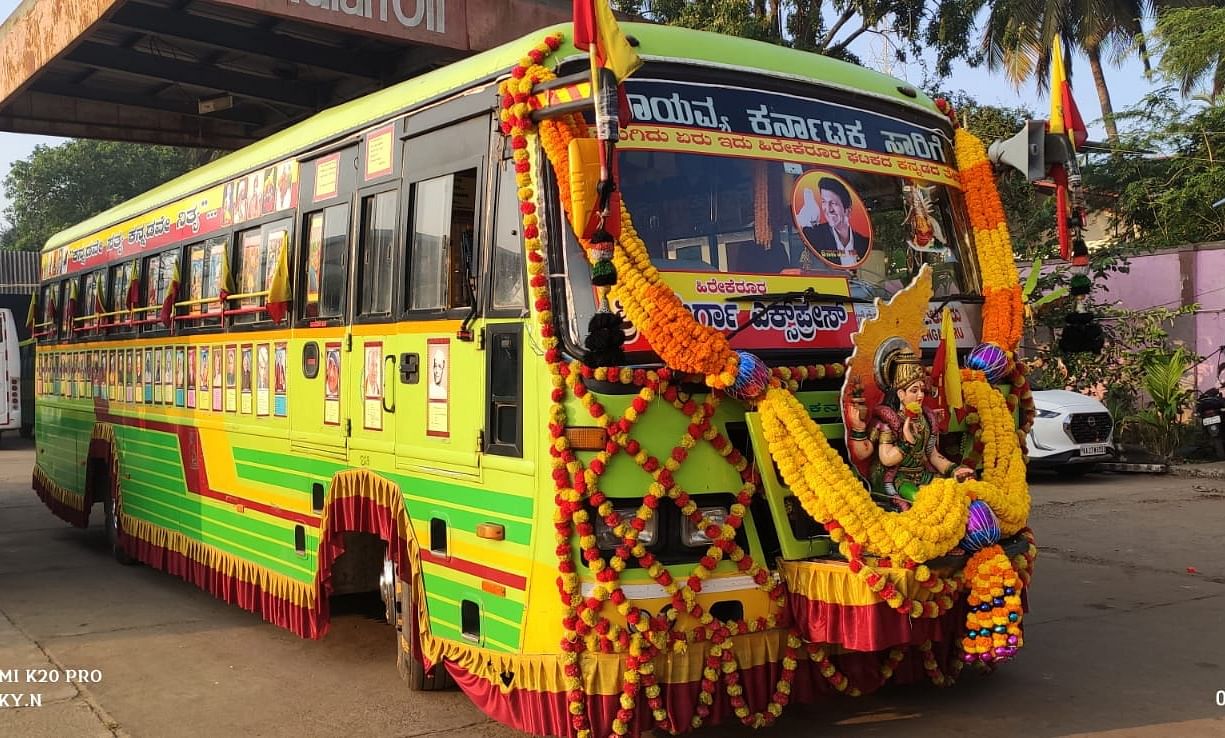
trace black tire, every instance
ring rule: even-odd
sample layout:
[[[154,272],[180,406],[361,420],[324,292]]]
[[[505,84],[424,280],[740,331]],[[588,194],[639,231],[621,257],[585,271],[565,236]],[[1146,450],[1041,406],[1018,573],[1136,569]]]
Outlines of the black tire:
[[[412,583],[398,579],[397,634],[397,667],[402,679],[406,681],[411,691],[438,691],[451,688],[453,683],[444,665],[436,664],[428,673],[418,651],[419,628],[415,605],[412,600]]]
[[[129,566],[138,563],[124,548],[119,536],[121,520],[116,514],[117,500],[109,494],[109,479],[103,476],[99,481],[98,489],[106,490],[103,500],[104,506],[104,519],[107,532],[107,537],[114,559],[122,565]]]

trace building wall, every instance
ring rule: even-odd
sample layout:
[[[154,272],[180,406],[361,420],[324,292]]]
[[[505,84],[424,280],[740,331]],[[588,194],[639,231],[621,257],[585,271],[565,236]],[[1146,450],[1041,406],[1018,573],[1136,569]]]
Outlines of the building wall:
[[[1211,242],[1186,246],[1131,258],[1129,272],[1110,274],[1105,283],[1106,293],[1097,297],[1101,300],[1110,300],[1127,309],[1144,309],[1159,306],[1173,308],[1186,304],[1198,303],[1197,310],[1192,314],[1178,318],[1170,332],[1171,337],[1199,355],[1212,357],[1196,368],[1196,382],[1199,389],[1208,389],[1216,384],[1218,361],[1225,365],[1225,352],[1217,354],[1218,349],[1225,345],[1225,242]]]

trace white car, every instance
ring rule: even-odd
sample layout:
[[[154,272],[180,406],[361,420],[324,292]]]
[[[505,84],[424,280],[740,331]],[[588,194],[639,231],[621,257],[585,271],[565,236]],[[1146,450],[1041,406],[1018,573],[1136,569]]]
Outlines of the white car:
[[[1112,436],[1114,422],[1106,407],[1094,398],[1074,392],[1062,390],[1043,390],[1033,392],[1036,412],[1034,424],[1027,438],[1030,468],[1047,468],[1063,474],[1074,475],[1092,471],[1099,462],[1114,460],[1115,455]]]

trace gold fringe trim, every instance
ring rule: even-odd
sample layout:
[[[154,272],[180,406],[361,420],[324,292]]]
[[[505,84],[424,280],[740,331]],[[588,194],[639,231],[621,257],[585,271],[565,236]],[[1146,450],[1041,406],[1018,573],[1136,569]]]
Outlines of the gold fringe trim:
[[[91,440],[101,440],[111,444],[113,453],[115,450],[114,442],[115,440],[115,435],[112,423],[95,423],[91,435]]]
[[[34,468],[33,476],[36,483],[42,486],[46,493],[59,502],[70,508],[81,512],[85,512],[84,493],[78,494],[62,486],[50,478],[37,464]]]
[[[166,529],[144,520],[136,518],[121,510],[121,524],[125,534],[174,552],[227,576],[259,587],[263,592],[284,600],[298,607],[314,609],[316,600],[316,588],[314,583],[304,583],[272,571],[179,533]]]

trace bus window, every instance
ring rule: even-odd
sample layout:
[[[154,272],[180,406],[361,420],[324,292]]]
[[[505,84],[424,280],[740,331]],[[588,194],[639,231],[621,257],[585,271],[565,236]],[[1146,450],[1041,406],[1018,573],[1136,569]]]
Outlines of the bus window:
[[[306,217],[304,257],[298,284],[305,285],[303,301],[303,319],[336,319],[342,317],[345,290],[349,209],[346,204],[338,204],[310,214]]]
[[[254,323],[266,319],[263,307],[282,251],[288,246],[289,221],[283,220],[243,232],[238,237],[238,274],[237,293],[244,296],[239,299],[234,320],[236,324]]]
[[[507,159],[502,162],[499,178],[499,188],[493,238],[492,271],[492,309],[497,310],[521,310],[524,306],[524,275],[523,252],[520,236],[520,218],[518,193],[513,160]]]
[[[56,284],[44,284],[41,289],[37,308],[39,312],[35,327],[35,331],[41,341],[51,340],[54,336],[56,291]]]
[[[146,297],[144,310],[138,315],[138,321],[142,322],[145,331],[163,330],[165,328],[160,321],[160,312],[171,285],[177,274],[179,255],[178,249],[171,249],[145,259],[145,291]]]
[[[105,312],[105,280],[103,271],[94,271],[84,276],[84,288],[82,292],[82,305],[80,311],[81,315],[90,319],[78,322],[78,328],[96,332],[102,325],[101,313]]]
[[[470,251],[475,227],[475,196],[477,177],[476,168],[415,183],[409,277],[408,304],[410,310],[445,310],[469,305],[469,296],[464,284],[463,256],[465,247]]]
[[[61,335],[63,339],[70,339],[74,337],[74,331],[76,324],[75,319],[80,313],[80,277],[72,277],[62,281],[62,300]]]
[[[120,333],[131,332],[131,322],[127,311],[129,307],[129,294],[134,262],[128,262],[112,266],[110,270],[111,292],[111,310],[117,314],[112,316],[109,323],[113,330]]]
[[[389,191],[362,198],[362,224],[359,263],[361,271],[358,278],[360,289],[359,315],[388,315],[391,310],[393,283],[393,255],[398,192]]]
[[[186,270],[187,290],[183,299],[189,303],[185,312],[194,319],[187,324],[194,326],[219,326],[222,306],[218,300],[223,252],[227,244],[226,238],[214,238],[188,246],[188,262]]]

